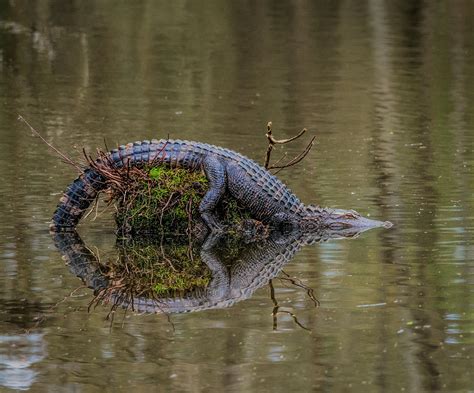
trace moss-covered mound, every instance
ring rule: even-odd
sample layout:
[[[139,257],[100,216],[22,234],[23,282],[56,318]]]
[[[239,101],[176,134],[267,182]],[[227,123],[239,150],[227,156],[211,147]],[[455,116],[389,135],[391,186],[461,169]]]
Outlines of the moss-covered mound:
[[[179,168],[170,168],[164,165],[123,168],[99,167],[109,186],[107,191],[109,203],[115,204],[116,212],[116,221],[119,234],[127,235],[146,235],[163,233],[170,234],[191,234],[202,229],[202,223],[199,212],[199,205],[209,186],[206,176],[201,171],[191,171]],[[250,214],[238,205],[235,199],[226,194],[218,207],[216,213],[220,221],[229,226],[238,226],[243,219],[250,218]]]
[[[145,168],[141,171],[132,172],[127,182],[127,189],[115,196],[116,204],[116,221],[119,232],[126,234],[139,234],[159,232],[184,234],[199,217],[198,206],[208,187],[207,177],[198,172],[193,172],[180,169],[171,169],[162,166],[158,167]]]

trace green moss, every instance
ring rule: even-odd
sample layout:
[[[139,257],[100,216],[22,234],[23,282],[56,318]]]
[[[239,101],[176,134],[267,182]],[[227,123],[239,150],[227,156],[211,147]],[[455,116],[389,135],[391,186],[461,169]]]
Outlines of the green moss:
[[[131,173],[127,173],[126,186],[120,188],[120,192],[112,197],[116,200],[117,209],[116,220],[119,232],[126,234],[147,234],[159,232],[180,234],[189,233],[195,224],[200,221],[199,205],[209,186],[206,176],[201,172],[195,172],[177,168],[172,169],[165,166],[155,166],[142,168]],[[221,221],[228,225],[233,225],[250,216],[245,210],[239,207],[235,199],[225,196],[219,206],[216,213]]]
[[[211,277],[211,272],[201,260],[199,254],[195,255],[193,248],[187,243],[172,242],[165,246],[154,243],[145,244],[133,242],[128,244],[119,246],[119,258],[114,261],[109,261],[107,265],[107,276],[115,282],[120,283],[120,286],[136,296],[155,297],[174,296],[178,292],[180,293],[201,287],[205,287],[209,284]]]

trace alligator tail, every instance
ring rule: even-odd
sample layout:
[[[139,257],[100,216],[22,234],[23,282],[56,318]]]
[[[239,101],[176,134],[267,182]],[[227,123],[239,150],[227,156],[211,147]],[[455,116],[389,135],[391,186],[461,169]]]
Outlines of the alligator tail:
[[[95,294],[109,286],[108,278],[103,273],[101,267],[97,259],[89,249],[85,245],[79,235],[75,230],[70,231],[54,232],[53,239],[56,247],[62,255],[71,272],[82,280],[86,286],[94,290]]]
[[[61,198],[52,219],[50,230],[54,232],[68,231],[73,230],[96,197],[98,193],[107,187],[106,180],[102,174],[92,166],[88,168],[72,183],[68,187]],[[119,147],[106,154],[103,158],[111,167],[133,166],[156,161],[161,158],[162,152],[167,143],[154,140],[150,144],[150,141],[146,141],[131,143]],[[99,163],[102,159],[98,159],[95,163]]]
[[[53,216],[50,230],[54,232],[73,230],[88,208],[95,199],[98,193],[102,190],[106,188],[106,183],[104,177],[98,172],[92,168],[88,168],[72,183],[68,187],[61,198]]]

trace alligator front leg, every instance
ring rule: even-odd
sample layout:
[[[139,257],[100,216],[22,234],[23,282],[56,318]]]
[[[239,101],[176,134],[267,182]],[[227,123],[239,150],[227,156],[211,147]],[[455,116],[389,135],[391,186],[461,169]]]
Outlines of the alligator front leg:
[[[230,290],[230,274],[225,264],[223,263],[215,252],[219,243],[219,241],[225,235],[219,234],[213,234],[211,233],[202,246],[200,253],[201,259],[206,266],[210,269],[212,277],[206,291],[208,297],[213,303],[223,299]]]
[[[209,190],[204,196],[200,204],[199,211],[203,220],[212,232],[222,232],[224,228],[224,225],[220,223],[215,215],[215,210],[218,204],[225,192],[227,183],[225,166],[215,157],[208,157],[204,160],[203,167],[204,171],[209,182]]]

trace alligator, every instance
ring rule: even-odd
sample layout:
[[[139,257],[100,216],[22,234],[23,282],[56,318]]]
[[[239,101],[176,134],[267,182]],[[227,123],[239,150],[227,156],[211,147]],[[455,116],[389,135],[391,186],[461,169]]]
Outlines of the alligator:
[[[133,283],[124,284],[128,281],[121,277],[108,278],[105,274],[97,258],[83,242],[76,231],[58,232],[53,233],[54,241],[72,273],[81,279],[87,287],[93,289],[96,296],[108,291],[107,302],[139,313],[184,313],[231,307],[236,303],[250,298],[256,290],[264,286],[277,276],[285,266],[303,246],[335,239],[355,237],[366,228],[356,230],[352,228],[331,229],[326,227],[310,233],[292,230],[283,232],[274,230],[267,238],[249,242],[238,254],[233,257],[230,265],[223,262],[219,256],[220,246],[224,235],[209,234],[198,250],[202,261],[211,271],[211,280],[207,287],[199,287],[180,293],[163,297],[146,297],[140,294],[134,295]],[[115,287],[113,280],[122,283]]]
[[[193,171],[204,171],[209,183],[209,188],[199,205],[199,210],[202,220],[212,232],[222,232],[224,228],[215,215],[215,209],[226,191],[249,211],[252,217],[272,227],[290,226],[304,230],[312,230],[323,227],[338,228],[354,227],[358,228],[389,227],[391,223],[368,219],[353,210],[330,209],[314,205],[305,205],[275,176],[252,160],[232,150],[204,143],[181,140],[162,139],[158,140],[136,142],[121,146],[98,158],[96,163],[104,162],[116,168],[145,165],[158,162],[171,168],[182,168]],[[75,228],[87,209],[99,193],[107,187],[106,178],[91,165],[67,188],[58,205],[52,220],[51,231],[71,230]]]

